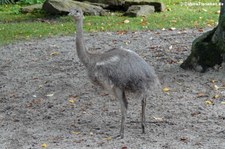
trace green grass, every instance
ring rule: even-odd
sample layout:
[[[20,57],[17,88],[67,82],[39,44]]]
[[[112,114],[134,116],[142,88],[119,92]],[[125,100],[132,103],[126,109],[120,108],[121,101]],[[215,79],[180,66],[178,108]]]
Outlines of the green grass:
[[[215,26],[219,16],[216,12],[219,10],[219,6],[200,6],[185,6],[181,5],[182,0],[165,0],[164,2],[167,7],[167,11],[160,13],[156,13],[147,17],[139,17],[135,18],[129,17],[125,17],[118,14],[115,16],[106,16],[102,17],[96,16],[86,16],[84,22],[84,30],[87,32],[110,31],[118,31],[129,30],[133,31],[140,30],[153,30],[165,28],[165,29],[174,28],[180,29],[191,28],[202,28],[210,26],[212,27]],[[44,13],[38,12],[31,14],[24,14],[18,13],[20,6],[18,5],[9,5],[5,6],[0,6],[0,45],[2,45],[17,41],[18,40],[26,40],[36,38],[40,38],[58,35],[70,35],[74,33],[75,29],[73,20],[67,16],[51,18],[46,17]],[[195,0],[196,2],[213,2],[217,3],[217,0]],[[190,0],[185,0],[185,2],[194,2]],[[129,23],[124,23],[125,20],[129,20]]]

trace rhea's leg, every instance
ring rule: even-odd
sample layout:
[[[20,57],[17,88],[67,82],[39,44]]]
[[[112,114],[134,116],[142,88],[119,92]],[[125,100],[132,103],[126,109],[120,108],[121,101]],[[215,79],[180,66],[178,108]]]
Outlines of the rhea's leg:
[[[116,88],[114,88],[114,93],[116,97],[117,97],[120,102],[121,108],[121,116],[122,114],[121,122],[120,137],[123,138],[124,136],[124,128],[125,122],[127,111],[127,109],[128,105],[127,100],[125,96],[125,92],[119,88],[114,87]]]
[[[146,97],[143,97],[142,102],[142,118],[141,122],[142,128],[142,133],[145,133],[145,127],[146,123],[145,120],[146,122],[145,118],[145,114],[146,102]]]

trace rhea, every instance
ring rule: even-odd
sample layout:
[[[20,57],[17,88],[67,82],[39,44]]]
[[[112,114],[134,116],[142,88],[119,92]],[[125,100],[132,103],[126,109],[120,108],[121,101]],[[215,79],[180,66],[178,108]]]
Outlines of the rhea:
[[[92,53],[88,52],[85,43],[83,35],[83,11],[79,8],[75,8],[70,11],[69,15],[73,16],[76,23],[76,48],[78,57],[85,67],[86,67],[88,75],[93,84],[100,85],[111,93],[119,100],[121,107],[121,116],[122,114],[120,133],[119,135],[122,139],[124,136],[124,125],[128,106],[128,102],[126,96],[125,91],[130,91],[138,94],[141,99],[142,110],[141,117],[141,123],[142,133],[145,133],[145,116],[146,100],[149,94],[148,94],[151,89],[161,85],[155,72],[153,67],[151,66],[142,58],[136,53],[134,51],[123,48],[113,48],[103,53]]]

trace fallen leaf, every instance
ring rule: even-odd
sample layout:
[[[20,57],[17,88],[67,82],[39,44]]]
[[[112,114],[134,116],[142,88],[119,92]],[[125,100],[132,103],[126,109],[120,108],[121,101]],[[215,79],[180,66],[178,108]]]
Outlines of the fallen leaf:
[[[170,8],[165,9],[168,11],[172,11],[172,9]]]
[[[215,80],[211,80],[211,83],[215,83],[217,81]]]
[[[181,137],[180,140],[181,141],[185,143],[189,143],[188,142],[189,139],[186,137]]]
[[[141,25],[144,26],[148,25],[148,20],[147,22],[146,17],[142,17],[141,21]]]
[[[49,55],[54,56],[55,56],[59,55],[59,52],[53,52]]]
[[[69,99],[77,99],[78,97],[78,95],[69,95]]]
[[[92,132],[90,132],[90,134],[92,137],[94,133]]]
[[[224,89],[225,89],[225,87],[223,86],[220,87],[216,85],[213,86],[215,90]]]
[[[220,88],[216,85],[214,85],[214,89],[217,90]]]
[[[77,100],[78,95],[77,97],[77,95],[73,96],[74,95],[70,95],[68,101],[70,102],[68,103],[74,104]]]
[[[197,94],[197,98],[206,97],[208,97],[208,95],[204,93],[200,92],[198,93]]]
[[[203,32],[205,30],[201,29],[198,29],[199,32]]]
[[[48,97],[50,97],[54,96],[54,93],[50,94],[45,95]]]
[[[175,27],[171,27],[169,30],[173,31],[177,29]]]
[[[42,148],[46,148],[47,146],[46,142],[45,144],[44,142],[41,146]]]
[[[102,25],[101,29],[103,32],[105,30],[103,26]]]
[[[116,34],[118,35],[122,35],[127,34],[128,31],[124,30],[120,30],[122,31],[117,31]]]
[[[120,149],[129,149],[125,146],[124,146]]]
[[[157,121],[158,121],[162,122],[163,120],[163,118],[157,117],[152,117]]]
[[[225,101],[222,101],[221,104],[225,104]]]
[[[181,64],[185,61],[181,60],[180,60],[176,63]]]
[[[126,24],[130,22],[127,18],[126,20],[124,20],[125,25]]]
[[[76,101],[77,100],[71,99],[67,100],[72,104],[74,104]]]
[[[195,116],[200,114],[202,113],[198,111],[196,112],[191,113],[191,116]]]
[[[106,138],[104,138],[104,140],[109,141],[113,140],[112,139],[112,137],[110,136]]]
[[[125,44],[128,45],[132,42],[130,41],[126,41]]]
[[[215,99],[217,99],[221,96],[217,94],[212,97]]]
[[[213,102],[210,100],[206,100],[205,103],[207,105],[213,105]]]
[[[77,131],[73,131],[72,134],[78,135],[82,132]]]
[[[163,92],[169,92],[171,90],[167,87],[164,87],[163,90]]]

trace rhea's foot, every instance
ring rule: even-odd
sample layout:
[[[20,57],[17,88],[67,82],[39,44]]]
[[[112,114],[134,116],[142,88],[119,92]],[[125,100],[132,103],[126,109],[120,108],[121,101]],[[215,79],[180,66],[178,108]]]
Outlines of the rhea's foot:
[[[146,125],[142,124],[142,134],[145,134],[145,126]]]
[[[115,139],[123,139],[124,138],[124,134],[119,134],[113,137]]]

